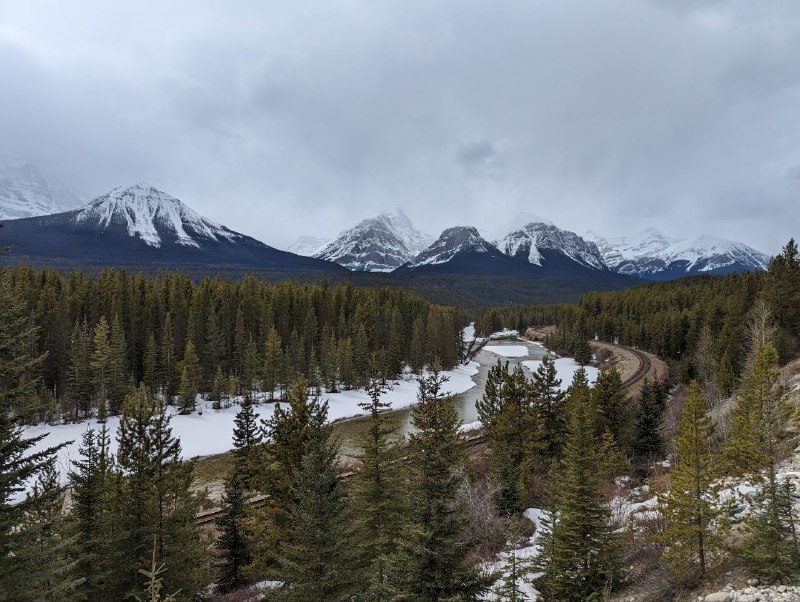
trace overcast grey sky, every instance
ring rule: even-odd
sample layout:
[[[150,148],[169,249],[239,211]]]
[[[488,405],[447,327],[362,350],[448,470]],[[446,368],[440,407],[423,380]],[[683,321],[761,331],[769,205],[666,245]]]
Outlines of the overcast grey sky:
[[[383,209],[401,206],[420,229],[435,235],[448,225],[472,224],[491,229],[522,210],[536,213],[578,233],[630,234],[650,225],[677,237],[708,233],[742,240],[767,252],[776,252],[790,236],[800,234],[800,5],[799,1],[629,0],[383,1],[140,1],[136,2],[0,0],[0,153],[27,158],[89,199],[117,186],[144,180],[178,197],[211,219],[280,247],[302,234],[329,235]]]

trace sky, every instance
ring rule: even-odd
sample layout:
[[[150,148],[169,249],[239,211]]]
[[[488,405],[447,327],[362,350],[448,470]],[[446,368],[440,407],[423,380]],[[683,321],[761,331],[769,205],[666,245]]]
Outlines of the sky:
[[[0,0],[0,154],[24,158],[89,200],[117,186],[146,181],[179,198],[209,218],[275,246],[286,247],[300,235],[329,236],[383,210],[402,207],[418,228],[434,236],[450,225],[474,225],[490,231],[520,212],[534,212],[569,230],[619,236],[654,227],[671,236],[687,237],[707,233],[742,241],[773,253],[800,230],[800,8],[798,0],[744,1],[702,0],[438,0],[434,1],[314,0],[206,2],[202,0],[53,2]]]

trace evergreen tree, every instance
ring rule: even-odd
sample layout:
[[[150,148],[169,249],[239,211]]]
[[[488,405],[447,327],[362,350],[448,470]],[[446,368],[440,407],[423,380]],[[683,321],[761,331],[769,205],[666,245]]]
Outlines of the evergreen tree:
[[[662,430],[663,412],[664,408],[659,386],[645,379],[640,394],[639,407],[634,427],[634,438],[632,444],[632,455],[635,467],[641,472],[646,472],[651,463],[663,456],[665,447]]]
[[[794,514],[793,486],[780,484],[777,475],[781,440],[785,438],[789,412],[785,394],[778,382],[778,373],[774,367],[779,357],[773,347],[762,344],[758,349],[745,377],[734,416],[734,436],[741,436],[745,441],[737,443],[733,437],[727,450],[731,458],[741,457],[744,450],[751,450],[752,455],[742,472],[752,472],[756,480],[760,482],[761,488],[754,501],[754,510],[746,524],[749,535],[740,552],[753,572],[769,579],[781,579],[800,569],[800,552]],[[746,428],[740,428],[745,419],[750,420]],[[747,409],[747,415],[743,415],[743,408]]]
[[[601,599],[603,590],[612,585],[617,570],[615,550],[616,544],[609,522],[608,510],[603,503],[599,489],[599,472],[598,443],[596,437],[595,417],[591,415],[590,395],[585,371],[581,369],[576,372],[569,392],[570,428],[558,474],[556,490],[553,495],[552,519],[547,521],[549,536],[545,538],[540,555],[534,564],[543,574],[536,582],[546,599],[583,601]]]
[[[263,377],[264,380],[263,385],[264,390],[268,392],[270,401],[274,401],[274,392],[280,385],[284,358],[280,336],[275,328],[271,327],[268,334],[265,349],[265,355]]]
[[[128,387],[129,376],[127,344],[119,315],[115,315],[111,330],[109,341],[108,374],[108,393],[112,414],[118,414],[121,407]]]
[[[360,575],[359,599],[379,601],[391,599],[391,591],[388,586],[390,556],[396,551],[405,516],[404,475],[396,444],[392,444],[389,439],[397,427],[388,423],[383,413],[391,404],[380,399],[387,389],[380,378],[377,363],[373,358],[371,366],[371,378],[366,389],[371,401],[360,403],[361,408],[369,414],[369,428],[361,438],[360,469],[354,476],[351,490],[353,531],[357,553],[357,564]]]
[[[158,361],[158,351],[155,337],[151,331],[146,340],[143,362],[143,383],[147,386],[149,391],[154,395],[158,392],[159,386],[159,379],[158,374],[159,370]]]
[[[117,435],[118,443],[117,461],[119,469],[114,517],[116,533],[113,583],[118,587],[118,597],[141,591],[143,584],[138,570],[145,562],[151,541],[155,538],[157,559],[165,563],[170,572],[164,579],[168,589],[181,589],[181,598],[190,599],[202,584],[204,570],[202,546],[194,521],[197,501],[191,492],[192,464],[180,461],[180,442],[173,437],[164,405],[153,400],[144,386],[126,397]]]
[[[619,373],[614,367],[601,370],[592,392],[593,400],[598,412],[597,428],[599,433],[609,430],[617,444],[624,444],[629,441],[630,433],[630,422],[629,401]]]
[[[670,489],[659,499],[667,524],[661,539],[666,545],[664,556],[681,580],[690,577],[696,572],[702,575],[706,572],[708,553],[714,549],[714,540],[711,526],[717,515],[713,499],[715,492],[712,485],[714,460],[710,447],[710,442],[713,435],[713,425],[706,412],[706,406],[699,384],[693,381],[681,415],[678,435],[675,440],[675,457],[670,474]]]
[[[27,575],[24,582],[16,591],[11,593],[10,599],[22,601],[59,600],[67,599],[75,595],[75,591],[82,581],[76,574],[76,561],[71,558],[69,553],[74,547],[74,538],[69,537],[64,526],[64,489],[59,483],[59,477],[55,465],[55,458],[50,458],[38,474],[31,493],[27,498],[32,501],[29,514],[24,518],[20,533],[24,544],[14,551],[17,563],[26,567]]]
[[[292,526],[292,538],[282,543],[277,558],[277,577],[282,583],[280,588],[267,593],[266,600],[302,602],[313,600],[351,600],[355,589],[355,580],[350,559],[352,555],[346,527],[346,498],[337,473],[337,448],[330,440],[330,429],[324,425],[328,405],[324,402],[317,410],[322,419],[311,427],[308,449],[295,476],[292,492],[292,500],[287,509],[288,519]]]
[[[246,397],[234,420],[233,443],[235,458],[235,473],[240,476],[245,489],[250,489],[252,474],[254,470],[254,452],[256,447],[262,443],[262,435],[258,426],[257,419],[251,400]]]
[[[176,386],[177,382],[176,373],[178,368],[173,323],[171,314],[169,311],[165,317],[161,332],[160,359],[160,367],[161,369],[160,380],[162,384],[166,402],[171,404],[172,398],[176,392]]]
[[[214,377],[212,385],[211,398],[213,402],[213,409],[219,409],[222,407],[222,400],[227,390],[228,380],[224,375],[220,366],[218,366]]]
[[[81,415],[88,415],[91,410],[91,385],[92,381],[90,367],[90,343],[88,326],[85,320],[81,323],[76,320],[70,339],[69,367],[67,373],[67,390],[65,395],[74,420],[78,420]]]
[[[528,475],[534,470],[534,455],[547,445],[536,437],[542,432],[538,422],[540,416],[535,405],[531,403],[529,385],[520,364],[509,375],[507,362],[504,367],[499,361],[490,371],[487,378],[486,393],[476,404],[479,416],[487,431],[490,449],[492,466],[498,486],[497,505],[502,514],[509,515],[522,511],[528,500]]]
[[[741,388],[736,397],[736,404],[731,415],[731,432],[725,452],[729,468],[734,474],[741,475],[757,472],[767,467],[775,456],[775,447],[778,441],[784,437],[788,410],[778,383],[778,374],[774,367],[779,359],[773,346],[761,345],[755,354],[746,371]]]
[[[519,557],[517,550],[526,543],[526,539],[522,536],[521,518],[516,516],[510,519],[507,531],[509,538],[505,549],[506,569],[504,574],[492,591],[502,602],[525,602],[531,599],[524,591],[523,586],[530,571],[530,562]]]
[[[253,396],[257,388],[260,371],[258,357],[258,350],[255,340],[251,335],[245,348],[244,369],[242,375],[242,383],[246,394]]]
[[[181,374],[179,390],[179,406],[181,414],[188,414],[194,411],[196,407],[196,399],[202,378],[202,369],[192,341],[187,340],[184,356],[181,362],[180,374]]]
[[[37,376],[43,357],[30,355],[30,350],[35,349],[36,329],[24,307],[0,272],[0,594],[11,600],[31,600],[46,596],[46,590],[59,591],[59,582],[66,580],[59,565],[51,566],[52,559],[47,548],[42,545],[41,537],[49,525],[35,519],[37,513],[45,511],[52,500],[42,496],[29,496],[20,501],[20,495],[30,480],[39,478],[52,468],[52,460],[63,445],[36,451],[36,447],[46,434],[26,438],[14,419],[24,417],[28,408],[35,407]]]
[[[109,339],[109,326],[104,316],[102,316],[94,329],[93,346],[93,350],[90,365],[93,371],[94,376],[93,380],[97,397],[98,407],[105,406],[108,400],[109,392],[111,347]]]
[[[560,454],[567,431],[567,415],[564,403],[565,394],[561,389],[561,380],[557,378],[557,369],[554,361],[549,355],[545,356],[533,375],[531,386],[531,393],[532,401],[539,416],[538,422],[541,432],[539,436],[542,442],[543,452],[546,458],[552,460]]]
[[[288,507],[294,500],[294,489],[297,467],[302,465],[303,459],[310,449],[312,436],[324,425],[327,409],[317,399],[309,398],[308,383],[302,376],[292,384],[287,395],[287,408],[278,402],[270,419],[262,422],[263,437],[270,443],[256,448],[257,454],[252,466],[259,468],[253,476],[253,487],[270,496],[269,508],[256,510],[248,523],[254,544],[252,570],[257,573],[268,573],[275,566],[275,551],[281,543],[291,539],[293,527],[288,517]]]
[[[460,472],[464,465],[466,451],[464,442],[458,433],[459,421],[452,399],[442,393],[442,386],[447,378],[435,372],[428,376],[419,378],[418,404],[411,409],[412,424],[416,431],[410,435],[410,448],[415,460],[413,479],[411,524],[405,529],[400,548],[393,561],[393,575],[390,582],[399,598],[426,601],[454,599],[463,600],[477,600],[488,591],[494,579],[481,576],[468,558],[472,545],[462,541],[465,520],[462,510],[454,501],[462,479]]]
[[[69,478],[72,489],[72,509],[70,513],[70,527],[75,536],[75,549],[74,556],[78,558],[77,574],[84,580],[78,591],[88,600],[98,600],[109,596],[108,582],[110,574],[109,558],[111,554],[109,547],[111,543],[110,531],[113,527],[110,516],[111,507],[112,463],[108,450],[109,438],[107,426],[103,425],[99,432],[90,429],[84,433],[78,459],[73,460]]]
[[[220,534],[217,544],[219,551],[217,566],[218,580],[221,591],[227,591],[246,583],[245,567],[250,564],[252,559],[250,546],[246,534],[243,523],[246,513],[245,498],[247,486],[241,474],[235,468],[225,481],[225,491],[222,502],[224,513],[218,522]]]

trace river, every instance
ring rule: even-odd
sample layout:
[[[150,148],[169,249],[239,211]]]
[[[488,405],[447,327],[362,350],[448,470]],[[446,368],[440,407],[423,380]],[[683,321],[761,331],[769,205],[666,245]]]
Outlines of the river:
[[[475,404],[483,395],[489,368],[496,364],[497,360],[507,361],[512,368],[522,361],[529,360],[541,360],[547,352],[542,346],[518,338],[510,338],[490,342],[491,346],[525,346],[528,350],[528,356],[505,358],[484,349],[478,353],[475,360],[479,365],[479,373],[472,377],[477,386],[453,397],[461,422],[466,424],[479,420]],[[359,439],[367,429],[369,424],[368,416],[337,421],[332,424],[334,434],[339,440],[341,458],[346,461],[359,453]],[[408,435],[412,430],[410,407],[387,412],[386,416],[390,418],[398,428],[392,435],[395,440]],[[529,370],[523,367],[527,375],[531,377]]]

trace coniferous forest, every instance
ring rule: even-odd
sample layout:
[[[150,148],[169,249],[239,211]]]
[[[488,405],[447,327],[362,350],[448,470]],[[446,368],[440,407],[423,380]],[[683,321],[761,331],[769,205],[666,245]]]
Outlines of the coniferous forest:
[[[800,331],[800,257],[791,241],[765,273],[696,278],[583,297],[578,304],[489,308],[474,314],[477,332],[557,325],[547,344],[587,364],[595,362],[588,341],[597,339],[646,349],[670,363],[670,381],[647,380],[631,394],[615,367],[603,364],[593,386],[582,367],[564,384],[550,355],[530,374],[499,360],[489,371],[477,409],[481,424],[481,446],[467,445],[442,371],[466,359],[462,330],[471,317],[462,310],[433,305],[405,290],[321,284],[265,283],[249,276],[235,282],[210,277],[197,282],[172,271],[154,277],[108,269],[96,276],[20,267],[3,269],[0,279],[0,600],[411,600],[416,601],[531,600],[534,587],[541,600],[684,599],[736,573],[752,583],[792,588],[800,570],[797,492],[786,466],[796,445],[798,411],[779,367],[796,358]],[[186,459],[169,423],[174,412],[193,413],[197,400],[225,398],[239,404],[217,520],[201,528],[196,517],[206,496],[193,485],[198,461]],[[354,463],[342,466],[324,393],[351,388],[365,388],[369,401],[362,404],[367,422]],[[65,474],[55,462],[57,448],[43,448],[24,430],[29,423],[78,421],[95,416]],[[417,403],[411,410],[412,433],[398,440],[385,396],[393,378],[408,368],[417,374]],[[276,403],[269,420],[258,420],[255,403]],[[105,422],[110,416],[120,417],[113,442]]]

